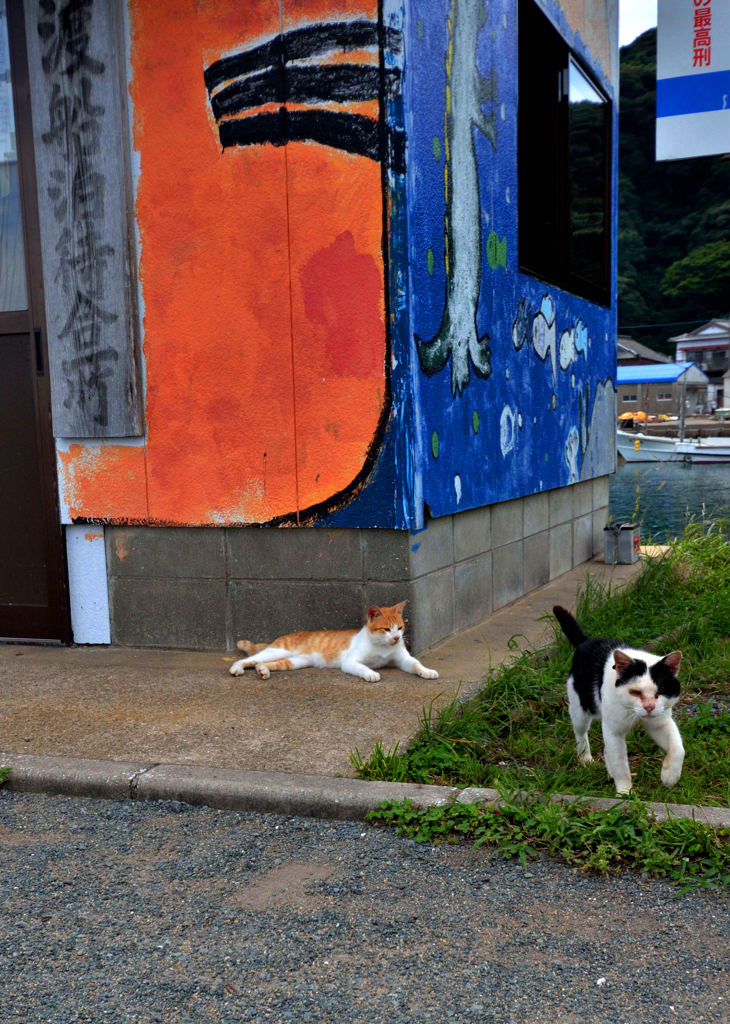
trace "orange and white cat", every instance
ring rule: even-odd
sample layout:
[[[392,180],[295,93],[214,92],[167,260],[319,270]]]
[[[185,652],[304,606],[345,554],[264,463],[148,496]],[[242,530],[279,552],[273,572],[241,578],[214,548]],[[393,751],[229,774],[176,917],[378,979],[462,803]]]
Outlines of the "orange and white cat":
[[[249,656],[236,662],[228,669],[233,676],[243,675],[246,667],[255,667],[260,678],[267,679],[272,671],[310,667],[325,668],[339,668],[346,673],[360,677],[369,682],[378,682],[381,675],[375,670],[388,665],[428,679],[438,678],[438,672],[425,667],[409,653],[403,640],[404,626],[402,612],[406,601],[391,607],[369,607],[367,621],[361,630],[303,631],[280,637],[270,645],[239,641],[236,645]]]

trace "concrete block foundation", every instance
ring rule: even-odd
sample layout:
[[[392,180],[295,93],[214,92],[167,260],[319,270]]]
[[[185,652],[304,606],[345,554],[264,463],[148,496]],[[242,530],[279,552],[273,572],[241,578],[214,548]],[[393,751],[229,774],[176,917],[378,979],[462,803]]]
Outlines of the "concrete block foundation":
[[[105,531],[112,643],[125,646],[230,650],[241,637],[261,642],[298,629],[355,628],[363,624],[368,606],[408,601],[406,614],[411,650],[418,652],[565,573],[603,550],[603,528],[608,518],[608,478],[601,478],[554,491],[432,519],[419,531],[306,528],[300,529],[107,527]]]

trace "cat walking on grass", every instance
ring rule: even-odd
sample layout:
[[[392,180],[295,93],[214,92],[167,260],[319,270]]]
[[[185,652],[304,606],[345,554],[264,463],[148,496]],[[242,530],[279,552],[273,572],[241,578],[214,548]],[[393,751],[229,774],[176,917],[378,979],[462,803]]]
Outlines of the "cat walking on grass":
[[[271,671],[296,669],[308,667],[327,668],[340,668],[343,672],[360,677],[369,682],[377,682],[381,678],[376,669],[389,666],[429,679],[438,678],[438,672],[425,667],[408,652],[403,639],[404,627],[402,613],[406,601],[391,607],[369,607],[366,624],[359,630],[303,631],[280,637],[271,644],[255,644],[246,640],[238,641],[237,647],[245,652],[249,657],[236,661],[228,671],[235,676],[243,675],[246,668],[254,666],[260,679],[268,679]]]
[[[585,764],[592,761],[588,732],[594,718],[601,718],[604,743],[604,761],[620,795],[631,791],[631,778],[625,737],[638,721],[665,753],[660,779],[667,788],[673,786],[680,778],[684,757],[684,748],[679,730],[672,717],[672,708],[681,694],[677,675],[682,656],[679,650],[663,657],[633,648],[612,639],[589,638],[572,615],[560,606],[554,606],[553,612],[566,636],[576,649],[567,683],[569,707],[580,761]]]

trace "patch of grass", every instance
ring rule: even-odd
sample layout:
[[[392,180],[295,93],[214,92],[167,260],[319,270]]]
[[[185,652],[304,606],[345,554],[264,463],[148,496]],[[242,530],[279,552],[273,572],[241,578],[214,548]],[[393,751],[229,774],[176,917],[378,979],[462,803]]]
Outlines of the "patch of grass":
[[[9,766],[0,765],[0,787],[4,784],[10,776],[11,770]]]
[[[667,801],[730,806],[730,520],[690,522],[668,557],[651,560],[633,587],[615,591],[588,579],[579,597],[577,617],[589,635],[616,637],[640,648],[658,640],[654,648],[660,655],[679,648],[684,652],[680,677],[684,693],[675,713],[687,751],[682,778],[670,792],[659,782],[663,753],[641,728],[631,733],[628,742],[635,794],[648,801]],[[481,691],[466,703],[456,699],[440,709],[424,708],[417,735],[406,750],[376,747],[366,759],[357,750],[350,756],[359,778],[470,786],[505,787],[510,790],[537,789],[548,794],[557,792],[602,796],[616,795],[603,765],[600,726],[595,723],[590,735],[595,762],[580,767],[565,699],[565,684],[572,655],[571,645],[559,633],[554,654],[528,649],[490,673]],[[728,707],[720,716],[712,713],[714,700]],[[700,710],[692,717],[686,709],[695,705]]]
[[[370,821],[394,826],[417,842],[457,841],[467,837],[477,846],[484,844],[494,847],[506,858],[518,857],[524,865],[541,852],[577,866],[582,870],[609,874],[625,869],[633,869],[671,880],[682,887],[681,892],[701,888],[717,888],[730,884],[730,831],[717,829],[690,819],[671,819],[657,823],[645,804],[635,799],[625,799],[607,811],[590,810],[579,801],[571,804],[551,803],[543,797],[520,798],[503,793],[499,807],[454,803],[448,806],[419,809],[409,799],[403,802],[385,801],[367,816]]]

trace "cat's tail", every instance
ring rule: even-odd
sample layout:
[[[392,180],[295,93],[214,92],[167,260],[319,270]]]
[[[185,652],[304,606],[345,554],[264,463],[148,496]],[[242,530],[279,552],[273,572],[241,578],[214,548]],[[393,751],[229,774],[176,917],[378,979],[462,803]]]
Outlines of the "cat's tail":
[[[553,613],[558,621],[564,634],[574,647],[578,647],[589,638],[580,626],[572,614],[561,606],[557,605],[553,607]]]
[[[266,643],[253,643],[248,640],[239,640],[235,646],[250,656],[267,648],[270,645]]]

